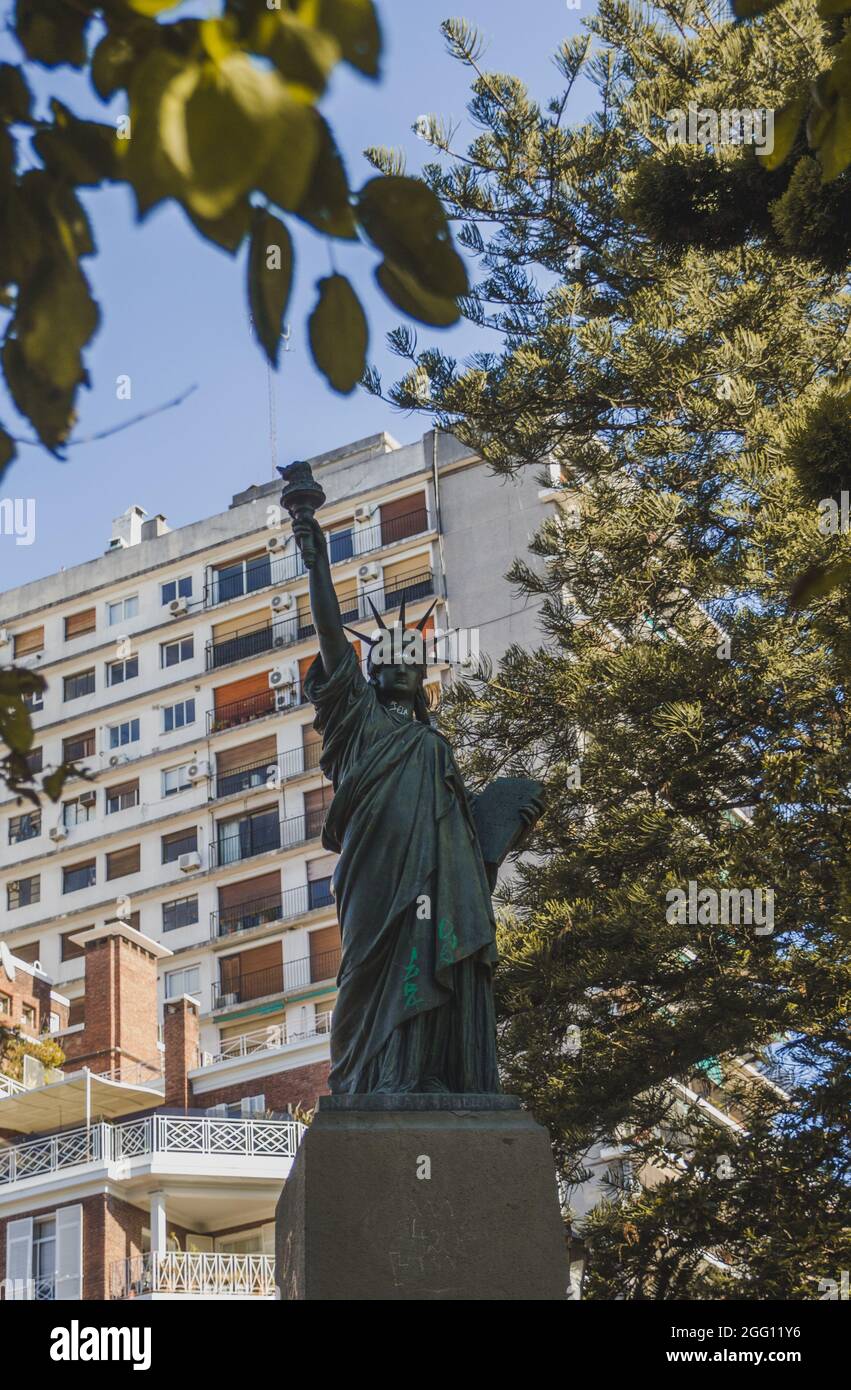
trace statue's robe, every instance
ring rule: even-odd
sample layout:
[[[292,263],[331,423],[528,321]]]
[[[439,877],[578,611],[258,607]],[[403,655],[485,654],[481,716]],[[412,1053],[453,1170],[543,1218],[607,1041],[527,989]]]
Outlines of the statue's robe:
[[[340,854],[333,881],[342,935],[342,951],[331,1037],[330,1088],[334,1093],[436,1091],[495,1093],[499,1090],[491,970],[497,958],[494,917],[486,872],[467,796],[448,743],[436,730],[381,705],[362,672],[352,646],[328,679],[320,656],[313,662],[305,681],[305,691],[316,707],[315,727],[323,739],[321,767],[335,791],[322,833],[325,847]]]

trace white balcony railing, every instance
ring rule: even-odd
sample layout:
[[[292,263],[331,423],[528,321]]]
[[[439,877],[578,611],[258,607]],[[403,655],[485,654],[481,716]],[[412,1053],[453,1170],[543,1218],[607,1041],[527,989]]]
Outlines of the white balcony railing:
[[[155,1294],[214,1297],[275,1298],[275,1262],[272,1256],[259,1255],[171,1252],[158,1254],[149,1253],[114,1262],[111,1267],[110,1289],[112,1299],[127,1299]]]
[[[81,1165],[114,1162],[158,1154],[191,1154],[294,1159],[304,1126],[293,1120],[252,1120],[197,1116],[155,1115],[115,1125],[100,1123],[35,1140],[0,1148],[0,1187],[32,1177],[48,1175]]]
[[[27,1089],[23,1084],[10,1077],[0,1074],[0,1098],[4,1098],[25,1093]]]
[[[330,1034],[332,1012],[316,1013],[314,1025],[306,1029],[291,1028],[285,1024],[272,1025],[246,1033],[222,1043],[221,1049],[218,1053],[199,1052],[199,1064],[202,1068],[264,1052],[298,1042],[306,1041]]]

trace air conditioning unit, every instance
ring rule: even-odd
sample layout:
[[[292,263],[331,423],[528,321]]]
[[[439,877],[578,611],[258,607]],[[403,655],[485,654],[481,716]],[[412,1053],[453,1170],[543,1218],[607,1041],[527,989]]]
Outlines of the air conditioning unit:
[[[273,596],[270,602],[273,613],[279,613],[291,610],[294,604],[294,598],[292,593],[284,592]]]
[[[236,992],[232,992],[223,994],[219,996],[219,1007],[224,1007],[238,1003],[238,996]],[[225,1117],[227,1113],[227,1106],[223,1105],[221,1109]],[[211,1113],[215,1113],[220,1107],[216,1107]]]
[[[170,601],[168,606],[169,612],[172,617],[176,617],[186,613],[188,610],[188,599],[184,596],[180,596]]]
[[[292,687],[275,690],[275,711],[280,712],[286,710],[292,707],[293,702]]]
[[[49,829],[49,836],[54,842],[58,842],[67,839],[68,835],[68,829],[62,822]]]
[[[285,550],[288,542],[288,538],[282,535],[271,535],[266,542],[266,550],[271,553],[280,553]]]
[[[354,514],[354,519],[356,523],[362,524],[371,520],[374,514],[376,509],[373,504],[362,504],[355,507]]]
[[[181,854],[178,859],[178,866],[181,872],[186,873],[192,872],[201,868],[201,858],[199,852],[194,851],[187,853]]]
[[[195,783],[204,780],[210,776],[210,766],[208,761],[204,760],[189,764],[187,768],[187,776],[190,782]]]
[[[129,762],[129,755],[125,754],[112,754],[109,759],[109,767],[115,767]]]
[[[270,689],[275,690],[290,688],[296,684],[298,677],[297,667],[291,666],[276,666],[268,674],[268,684]]]
[[[96,805],[96,791],[85,791],[80,794],[79,799],[81,805],[87,806]]]
[[[0,631],[0,647],[9,645],[11,638],[9,632],[3,627]]]
[[[372,562],[364,564],[359,567],[358,574],[361,581],[365,582],[379,579],[381,574],[381,567],[376,563]]]

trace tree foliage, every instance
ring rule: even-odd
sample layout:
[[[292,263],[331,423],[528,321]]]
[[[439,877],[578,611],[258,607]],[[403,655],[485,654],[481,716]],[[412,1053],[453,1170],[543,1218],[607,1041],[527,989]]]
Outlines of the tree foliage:
[[[562,1169],[578,1187],[595,1145],[624,1144],[651,1184],[613,1190],[587,1227],[592,1246],[592,1297],[811,1298],[851,1257],[848,1006],[851,995],[851,888],[846,851],[849,837],[851,605],[844,585],[791,595],[808,563],[837,566],[851,557],[850,534],[820,531],[818,504],[846,480],[849,299],[843,277],[787,253],[772,229],[770,201],[759,215],[710,197],[705,206],[685,189],[658,214],[699,234],[661,244],[636,193],[648,167],[677,172],[656,132],[670,108],[772,106],[806,56],[798,28],[719,25],[699,0],[643,6],[602,0],[588,36],[566,42],[557,57],[563,88],[542,107],[513,76],[482,70],[477,36],[458,24],[445,26],[451,49],[471,70],[476,140],[458,154],[438,139],[429,177],[481,267],[464,309],[493,345],[462,364],[399,330],[392,341],[408,372],[387,394],[402,409],[423,409],[422,374],[429,379],[428,409],[503,474],[530,467],[565,496],[534,542],[534,563],[519,558],[509,577],[525,601],[539,605],[545,643],[535,652],[510,649],[495,676],[456,684],[444,716],[475,784],[501,773],[545,775],[549,807],[532,840],[538,856],[519,867],[503,913],[498,995],[505,1087],[523,1095],[552,1133]],[[772,891],[772,925],[669,920],[667,893],[688,886]],[[686,153],[703,175],[711,156],[724,187],[770,178],[734,148]],[[599,95],[593,118],[572,128],[567,121],[571,88],[584,76]],[[762,1069],[778,1048],[794,1077],[778,1086]],[[744,239],[723,226],[729,216],[754,216]]]
[[[203,19],[166,16],[181,0],[16,0],[11,30],[23,54],[21,63],[0,65],[0,302],[6,318],[0,362],[12,400],[46,447],[58,455],[74,426],[78,391],[89,384],[84,355],[101,317],[82,263],[97,250],[79,190],[116,182],[130,185],[140,220],[165,201],[178,202],[199,234],[232,255],[248,240],[248,295],[263,351],[275,364],[294,271],[289,222],[299,222],[331,239],[365,240],[381,253],[376,279],[387,297],[405,312],[440,327],[458,319],[456,300],[467,288],[463,262],[453,248],[441,204],[422,181],[405,177],[373,179],[353,193],[333,134],[317,107],[336,65],[346,63],[369,79],[378,76],[381,51],[380,23],[371,0],[225,0],[220,17]],[[367,343],[366,320],[354,289],[343,276],[322,283],[319,310],[311,317],[310,340],[316,364],[337,391],[350,392],[363,372]],[[116,124],[80,119],[54,96],[47,115],[38,114],[28,78],[32,63],[51,70],[65,65],[87,74],[97,98],[106,103],[121,93],[126,108]],[[16,454],[13,433],[0,425],[0,475]]]

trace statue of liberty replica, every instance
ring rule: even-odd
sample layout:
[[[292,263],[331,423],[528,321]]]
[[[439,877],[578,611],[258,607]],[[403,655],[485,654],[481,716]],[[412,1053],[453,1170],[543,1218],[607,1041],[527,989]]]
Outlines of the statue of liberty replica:
[[[499,1093],[492,980],[496,954],[492,892],[499,866],[542,811],[537,781],[500,777],[476,797],[468,795],[448,742],[428,718],[424,618],[408,631],[403,603],[392,625],[373,607],[377,629],[368,635],[344,627],[331,576],[327,543],[314,515],[326,498],[305,463],[281,470],[287,484],[282,495],[308,575],[319,652],[304,680],[322,742],[320,765],[335,791],[323,830],[323,844],[340,855],[333,882],[342,934],[342,951],[331,1037],[330,1083],[300,1141],[276,1214],[276,1282],[284,1300],[351,1301],[564,1300],[569,1278],[550,1137],[515,1097]],[[369,647],[365,675],[347,629]]]
[[[426,669],[424,630],[431,610],[411,632],[406,629],[404,604],[390,629],[373,606],[378,632],[369,636],[344,628],[331,576],[327,543],[314,513],[325,497],[304,463],[280,471],[289,482],[282,499],[291,511],[294,535],[309,576],[311,608],[320,650],[305,679],[304,692],[316,708],[315,727],[323,738],[320,766],[335,794],[323,830],[323,845],[340,855],[333,879],[342,937],[342,952],[331,1038],[331,1093],[497,1093],[499,1089],[491,971],[497,959],[491,889],[499,862],[486,862],[481,837],[502,830],[498,861],[515,846],[540,811],[537,783],[500,778],[498,797],[475,804],[467,794],[447,739],[432,725],[424,692]],[[369,645],[366,677],[346,631]]]

